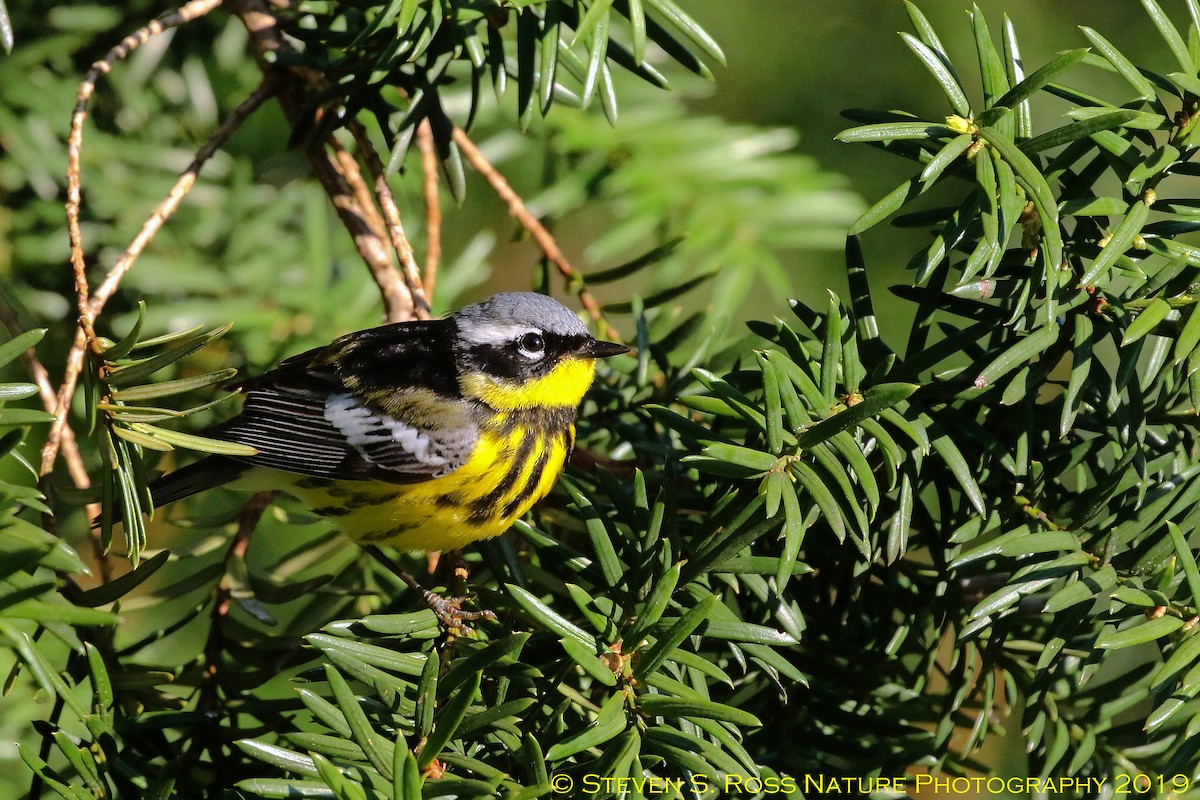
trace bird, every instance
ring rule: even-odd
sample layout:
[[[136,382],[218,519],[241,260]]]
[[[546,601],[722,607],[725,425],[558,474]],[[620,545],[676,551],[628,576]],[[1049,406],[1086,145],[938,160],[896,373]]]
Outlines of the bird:
[[[347,334],[326,345],[285,359],[275,368],[233,386],[246,398],[239,415],[204,432],[209,437],[254,448],[253,455],[211,455],[151,482],[153,505],[162,506],[219,485],[255,491],[280,490],[291,495],[356,543],[377,552],[380,544],[407,551],[452,551],[502,533],[551,490],[573,451],[577,411],[595,376],[595,361],[628,352],[626,345],[594,338],[573,311],[548,296],[525,291],[498,294],[439,319],[398,322]]]

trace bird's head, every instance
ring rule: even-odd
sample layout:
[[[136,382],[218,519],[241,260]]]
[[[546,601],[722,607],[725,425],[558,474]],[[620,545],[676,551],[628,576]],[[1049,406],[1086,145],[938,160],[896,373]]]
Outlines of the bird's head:
[[[503,293],[459,310],[450,318],[455,324],[455,350],[460,386],[466,395],[483,401],[496,408],[514,409],[518,408],[578,406],[594,378],[594,360],[627,352],[625,345],[595,339],[574,313],[554,299],[535,293]]]

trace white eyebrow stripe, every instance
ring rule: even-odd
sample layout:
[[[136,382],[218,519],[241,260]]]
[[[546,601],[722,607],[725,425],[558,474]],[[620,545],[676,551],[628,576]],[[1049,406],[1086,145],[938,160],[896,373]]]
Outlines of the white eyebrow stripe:
[[[526,334],[532,333],[541,334],[540,328],[511,324],[477,323],[460,327],[460,335],[466,341],[475,345],[488,344],[497,345],[506,344],[514,341]]]

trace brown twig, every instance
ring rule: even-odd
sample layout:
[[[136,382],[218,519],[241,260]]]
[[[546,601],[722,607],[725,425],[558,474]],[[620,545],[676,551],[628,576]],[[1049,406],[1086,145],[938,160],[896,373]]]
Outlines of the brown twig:
[[[79,215],[81,204],[81,158],[84,121],[87,115],[87,106],[99,78],[111,71],[113,66],[158,33],[204,15],[218,6],[222,0],[193,0],[175,12],[153,21],[124,39],[91,67],[77,93],[77,101],[72,114],[68,146],[68,167],[67,174],[68,196],[66,211],[72,264],[80,319],[80,328],[68,357],[63,382],[58,391],[54,411],[55,417],[42,452],[40,473],[44,476],[51,472],[65,434],[67,409],[84,362],[84,351],[87,346],[98,347],[94,329],[95,311],[90,300]]]
[[[81,203],[81,157],[84,122],[87,116],[87,107],[99,78],[109,73],[114,65],[125,58],[152,37],[163,31],[204,15],[220,5],[221,0],[192,0],[177,11],[152,21],[125,38],[90,68],[79,88],[71,119],[71,127],[68,142],[68,161],[67,182],[68,186],[67,219],[80,322],[87,343],[99,352],[94,329],[95,314],[89,302],[89,292],[79,219]]]
[[[553,236],[528,209],[522,199],[512,188],[504,177],[486,158],[470,138],[462,129],[455,127],[453,133],[454,140],[473,167],[484,177],[508,207],[510,213],[530,234],[546,256],[577,294],[584,309],[604,329],[604,335],[617,339],[620,335],[604,317],[601,308],[584,283],[582,275],[568,262]]]
[[[336,137],[332,136],[328,139],[339,173],[354,196],[359,212],[375,237],[381,244],[388,235],[388,229],[375,204],[375,197],[362,175],[358,162]],[[379,257],[377,246],[373,245],[371,259],[364,258],[385,304],[385,318],[389,323],[410,319],[416,314],[411,294],[403,284],[400,275],[393,267],[389,256]],[[333,203],[338,206],[338,199],[330,194]]]
[[[73,484],[78,489],[86,489],[91,486],[90,477],[83,462],[73,430],[66,424],[61,433],[61,451]],[[48,372],[32,348],[21,355],[39,392],[44,409],[51,414],[56,412],[58,401]],[[94,557],[102,580],[106,582],[112,577],[112,566],[101,539],[100,530],[91,532],[90,539]],[[21,324],[14,309],[0,290],[0,320],[13,337],[26,330]],[[89,503],[85,509],[88,518],[92,519],[100,514],[99,504]]]
[[[90,299],[84,263],[82,240],[78,222],[80,194],[79,155],[82,143],[82,123],[86,115],[86,108],[77,107],[72,119],[72,155],[68,169],[69,194],[67,212],[71,243],[71,256],[76,278],[76,289],[80,299],[80,327],[67,360],[64,378],[57,395],[54,421],[42,452],[41,475],[47,475],[52,470],[66,426],[67,409],[84,362],[85,351],[89,346],[99,353],[93,323],[143,250],[170,217],[193,186],[202,167],[247,119],[275,91],[272,82],[265,78],[263,83],[236,108],[200,149],[166,196],[152,212],[135,238],[118,259]],[[86,93],[81,89],[80,98]]]
[[[90,478],[83,461],[73,429],[68,425],[63,428],[61,436],[61,450],[70,478],[77,489],[88,489],[91,485]],[[32,348],[21,355],[39,392],[44,409],[51,414],[56,412],[58,401],[48,372]],[[102,541],[100,530],[94,530],[89,537],[95,561],[98,567],[101,580],[107,582],[112,577],[112,565]],[[26,329],[21,325],[14,309],[0,290],[0,321],[14,337]],[[84,508],[88,518],[92,519],[100,514],[99,504],[90,503]]]
[[[384,167],[364,126],[356,121],[352,121],[347,126],[354,137],[360,154],[372,179],[376,199],[383,212],[391,242],[399,260],[401,274],[417,318],[428,319],[430,315],[428,302],[413,248],[404,230],[395,199],[387,180]],[[389,321],[398,321],[393,318],[389,307]]]
[[[378,224],[379,216],[368,194],[364,192],[357,166],[337,154],[341,146],[331,136],[328,141],[310,148],[307,154],[316,176],[325,190],[341,221],[349,233],[381,292],[389,319],[412,319],[419,307],[403,281],[399,280],[392,264],[383,230],[387,226]],[[282,68],[268,62],[266,55],[294,50],[278,30],[278,20],[263,0],[227,0],[231,10],[240,18],[250,34],[252,45],[264,73],[279,72],[281,90],[278,96],[284,114],[292,123],[296,120],[304,103],[306,90],[322,90],[328,85],[325,77],[311,70],[300,68]],[[334,149],[335,155],[332,159],[324,148],[325,143]]]
[[[30,368],[48,411],[54,415],[42,452],[41,476],[49,475],[60,450],[64,450],[68,473],[77,488],[85,488],[91,485],[72,430],[67,424],[67,409],[83,366],[85,348],[101,351],[96,334],[96,317],[109,295],[89,296],[88,272],[83,249],[83,234],[79,226],[79,210],[83,203],[82,173],[83,125],[88,116],[88,104],[96,90],[96,83],[112,70],[113,66],[161,32],[203,16],[221,4],[221,0],[192,0],[174,12],[154,20],[126,37],[92,66],[79,86],[71,116],[71,132],[67,139],[67,235],[71,242],[71,263],[79,312],[79,329],[68,356],[62,384],[56,394],[52,389],[46,369],[31,355]],[[91,536],[102,578],[107,579],[112,570],[98,535]],[[89,505],[88,516],[96,516]]]
[[[344,226],[350,234],[360,254],[370,271],[383,299],[388,321],[397,321],[414,318],[414,305],[411,296],[400,274],[394,266],[388,249],[387,240],[376,233],[369,222],[370,216],[359,203],[345,172],[337,162],[322,151],[313,151],[309,153],[310,163]],[[351,175],[357,175],[356,169]]]
[[[63,381],[59,388],[53,413],[55,418],[51,425],[41,453],[40,476],[47,476],[52,470],[67,430],[67,417],[68,405],[72,396],[84,362],[87,340],[84,330],[81,326],[77,332],[66,362]]]
[[[80,322],[87,341],[93,348],[97,347],[94,329],[94,314],[89,303],[89,292],[79,219],[81,203],[81,157],[84,122],[87,116],[87,107],[99,78],[109,73],[113,66],[154,36],[169,28],[174,27],[208,13],[219,5],[222,0],[192,0],[173,13],[153,21],[126,37],[90,68],[79,88],[71,119],[71,127],[68,142],[68,169],[67,173],[68,193],[67,209],[68,227]]]
[[[152,212],[135,238],[118,259],[96,291],[92,303],[92,313],[97,316],[115,291],[120,281],[163,225],[175,212],[183,199],[194,185],[203,166],[266,100],[274,94],[275,88],[269,76],[236,108],[229,115],[211,137],[197,152],[191,163],[183,172],[167,195]]]
[[[441,214],[437,156],[431,123],[426,119],[421,122],[417,130],[417,143],[421,158],[423,178],[423,191],[426,208],[426,250],[424,276],[424,289],[427,297],[433,298],[441,254],[441,232],[442,218]]]
[[[387,234],[385,223],[376,206],[371,189],[363,179],[358,163],[353,154],[348,151],[336,137],[330,137],[329,142],[338,166],[348,185],[352,190],[365,219],[376,236],[382,240]]]

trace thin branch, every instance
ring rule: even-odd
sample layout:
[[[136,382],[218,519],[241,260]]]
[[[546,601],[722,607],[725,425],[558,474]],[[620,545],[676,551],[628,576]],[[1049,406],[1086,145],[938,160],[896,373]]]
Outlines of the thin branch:
[[[84,348],[90,343],[97,348],[94,326],[94,314],[90,301],[79,216],[81,204],[81,157],[84,121],[87,115],[87,106],[99,78],[111,71],[113,65],[126,57],[156,34],[208,13],[219,5],[222,0],[194,0],[173,13],[153,21],[124,39],[91,67],[77,93],[77,101],[72,114],[68,146],[68,168],[67,173],[68,195],[66,210],[72,264],[80,319],[80,330],[69,354],[63,383],[59,390],[53,412],[56,416],[42,452],[41,475],[47,475],[51,470],[65,435],[67,406],[73,393],[84,358]]]
[[[274,86],[270,80],[265,80],[236,108],[200,149],[166,196],[152,212],[135,238],[118,259],[92,297],[88,298],[88,289],[79,224],[79,155],[82,143],[82,123],[86,115],[86,108],[77,107],[72,120],[72,156],[68,169],[69,196],[67,210],[71,241],[71,256],[76,278],[76,288],[80,301],[80,327],[67,359],[63,382],[58,391],[54,421],[42,452],[41,475],[47,475],[52,470],[66,426],[67,409],[75,388],[88,346],[99,353],[93,322],[117,288],[121,280],[162,226],[177,209],[182,200],[194,185],[201,168],[263,102],[274,93]]]
[[[424,276],[424,289],[427,297],[433,298],[441,254],[441,233],[442,219],[440,201],[437,155],[430,121],[425,118],[417,129],[417,144],[420,151],[423,177],[423,190],[426,209],[426,233],[427,237]]]
[[[83,461],[74,432],[69,425],[64,425],[61,437],[61,450],[70,478],[77,489],[88,489],[91,485],[90,478]],[[56,412],[58,401],[48,372],[37,356],[35,350],[31,348],[20,356],[38,389],[44,409],[51,414]],[[110,580],[113,572],[111,562],[103,544],[100,530],[93,530],[89,536],[95,561],[102,581]],[[26,329],[21,325],[14,309],[0,290],[0,320],[13,337]],[[89,503],[84,509],[89,520],[100,514],[100,506],[95,503]]]
[[[229,115],[211,137],[197,152],[192,161],[180,176],[168,194],[152,212],[135,238],[119,258],[96,290],[91,309],[93,315],[98,315],[117,288],[120,281],[163,225],[175,212],[183,199],[194,185],[203,166],[275,91],[273,83],[269,78],[265,80]]]
[[[414,295],[400,278],[392,264],[383,230],[387,225],[378,224],[379,214],[364,187],[357,165],[340,155],[341,146],[332,135],[326,142],[334,151],[334,157],[330,157],[322,144],[310,148],[307,154],[316,176],[321,183],[345,228],[351,236],[360,255],[368,267],[383,297],[389,320],[404,320],[428,313],[420,308],[425,302],[414,302]],[[264,73],[275,73],[280,76],[279,102],[288,120],[294,123],[305,101],[305,90],[321,91],[328,85],[324,75],[302,68],[281,68],[267,61],[268,54],[293,51],[278,29],[278,20],[263,0],[228,0],[231,9],[243,22],[251,37],[252,45]],[[397,248],[402,260],[404,250]]]
[[[49,476],[60,449],[64,449],[68,472],[77,488],[85,488],[91,485],[72,430],[67,424],[67,410],[84,364],[85,348],[100,353],[100,342],[96,337],[96,318],[133,260],[174,209],[161,213],[161,217],[148,233],[150,221],[139,236],[126,252],[124,266],[120,260],[94,297],[89,297],[88,270],[84,257],[83,232],[79,224],[79,210],[83,203],[82,173],[83,126],[88,116],[88,104],[99,80],[113,70],[113,66],[162,32],[204,16],[222,4],[220,0],[192,0],[174,12],[154,20],[128,35],[92,66],[79,86],[71,116],[71,132],[67,139],[67,235],[71,243],[71,264],[79,313],[79,329],[68,356],[62,384],[56,394],[50,389],[49,373],[33,358],[29,366],[47,408],[54,416],[42,452],[41,476]],[[112,570],[97,534],[91,537],[102,575],[106,580]],[[196,170],[241,123],[240,119],[206,154],[202,148],[193,165]],[[88,516],[96,516],[89,505]],[[190,181],[179,197],[192,186]],[[162,206],[154,214],[160,217]]]
[[[68,406],[78,380],[79,374],[83,366],[87,344],[87,337],[82,326],[77,332],[66,362],[63,381],[59,388],[53,413],[55,418],[50,427],[41,455],[40,475],[44,477],[50,474],[66,434]]]
[[[410,320],[415,316],[413,299],[400,274],[393,264],[386,240],[373,230],[369,215],[358,201],[354,190],[347,179],[348,175],[337,162],[322,151],[316,150],[309,153],[310,163],[344,226],[352,237],[382,296],[388,321]],[[348,176],[361,179],[356,167]]]
[[[70,478],[77,489],[86,489],[91,487],[90,478],[83,461],[74,432],[69,425],[64,425],[61,437],[61,450]],[[55,413],[59,403],[48,372],[33,348],[20,355],[38,389],[43,406],[48,413]],[[102,580],[106,582],[112,577],[112,566],[108,554],[105,550],[99,529],[91,532],[90,539],[94,558]],[[0,290],[0,321],[13,337],[26,330],[20,323],[15,310],[4,296],[3,290]],[[100,514],[99,504],[89,503],[85,508],[88,519],[94,518]]]
[[[221,0],[193,0],[175,12],[153,21],[126,37],[100,60],[94,63],[78,89],[76,102],[71,119],[71,127],[68,142],[68,199],[66,207],[71,254],[81,326],[86,340],[95,351],[99,352],[94,326],[95,313],[89,302],[89,292],[79,219],[81,203],[81,157],[84,122],[87,116],[87,107],[100,77],[108,74],[116,63],[122,60],[152,37],[168,29],[205,15],[220,5]]]
[[[339,168],[353,192],[356,200],[366,220],[374,234],[381,239],[388,235],[383,218],[376,207],[374,198],[370,188],[362,177],[358,163],[353,154],[348,151],[336,137],[331,137],[329,141]]]
[[[603,329],[606,336],[616,338],[620,335],[606,320],[598,303],[584,284],[583,277],[566,259],[553,236],[527,208],[523,200],[512,188],[504,177],[486,158],[470,138],[462,129],[455,127],[453,133],[454,140],[473,167],[484,177],[500,197],[508,206],[510,214],[530,233],[547,258],[576,292],[585,310]]]
[[[51,472],[64,436],[68,406],[84,362],[84,350],[90,344],[94,349],[99,348],[93,325],[97,311],[90,300],[79,215],[81,204],[81,156],[84,124],[87,114],[87,106],[99,78],[111,71],[114,64],[126,57],[156,34],[207,14],[219,5],[222,0],[193,0],[175,12],[153,21],[124,39],[103,58],[92,65],[78,91],[68,141],[68,168],[67,173],[68,195],[66,210],[72,263],[80,320],[80,328],[68,357],[62,385],[59,389],[54,410],[55,418],[42,451],[40,474],[44,476]]]
[[[112,71],[115,64],[165,30],[203,16],[221,4],[221,0],[193,0],[175,12],[154,20],[128,35],[102,59],[92,64],[76,94],[76,105],[71,115],[71,136],[67,138],[67,233],[71,240],[71,263],[76,281],[76,297],[79,307],[79,324],[92,348],[96,348],[95,316],[88,302],[88,273],[83,255],[83,233],[79,229],[79,207],[82,203],[79,162],[83,149],[83,125],[88,116],[88,104],[100,78]]]
[[[68,141],[67,198],[66,212],[70,245],[70,256],[74,277],[80,328],[67,360],[63,383],[59,390],[54,412],[56,416],[43,449],[40,472],[44,476],[51,472],[65,433],[67,408],[84,361],[84,348],[90,344],[94,349],[99,349],[94,329],[95,313],[89,300],[89,290],[79,217],[81,205],[81,156],[84,124],[87,114],[87,106],[100,77],[109,73],[113,66],[158,33],[209,13],[220,4],[221,0],[193,0],[175,12],[153,21],[127,37],[108,52],[104,58],[94,63],[78,89],[76,105],[73,110]]]
[[[419,319],[429,319],[429,307],[413,248],[405,233],[394,197],[386,178],[384,167],[363,125],[354,120],[347,126],[354,137],[360,154],[374,183],[375,196],[384,215],[392,245],[398,256],[405,286],[412,300],[412,305]],[[394,321],[389,308],[389,320]]]

